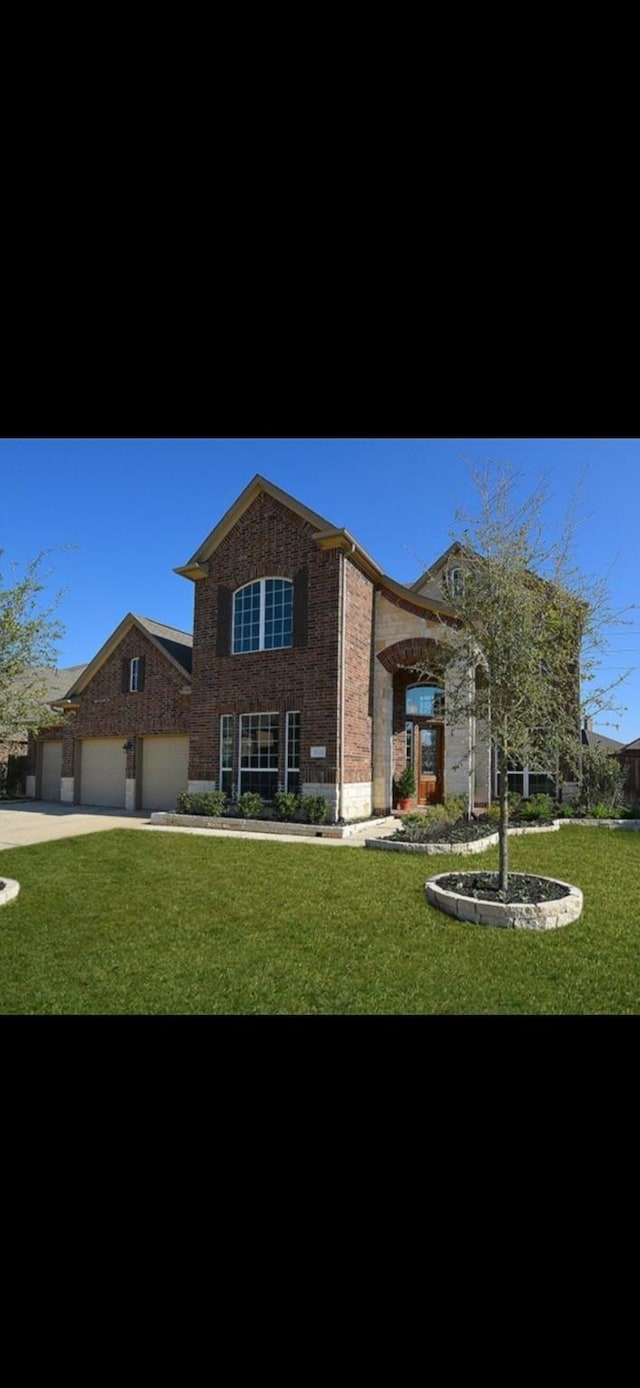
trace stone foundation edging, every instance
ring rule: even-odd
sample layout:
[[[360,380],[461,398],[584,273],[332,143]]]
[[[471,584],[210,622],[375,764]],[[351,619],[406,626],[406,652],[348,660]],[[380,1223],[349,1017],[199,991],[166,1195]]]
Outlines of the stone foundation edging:
[[[433,856],[440,854],[465,856],[477,854],[497,845],[499,841],[499,834],[495,832],[483,838],[466,843],[405,843],[388,840],[365,840],[365,847],[376,850],[410,853],[420,853]],[[556,832],[565,826],[599,827],[614,830],[640,831],[640,820],[605,820],[594,818],[564,818],[554,820],[553,824],[547,825],[516,826],[508,829],[508,836],[520,836]]]
[[[464,922],[513,929],[540,931],[555,929],[570,924],[579,918],[583,909],[583,894],[580,889],[561,880],[541,877],[542,881],[548,881],[568,889],[569,894],[558,899],[540,903],[505,903],[482,901],[442,888],[439,884],[441,878],[451,876],[448,872],[430,879],[424,884],[428,903],[450,916]],[[516,878],[523,874],[510,874],[510,878]]]
[[[223,829],[251,833],[283,834],[305,837],[318,837],[338,839],[350,838],[371,827],[384,826],[393,821],[387,816],[365,823],[355,823],[342,825],[314,824],[305,824],[283,821],[245,819],[220,816],[182,815],[175,813],[158,811],[150,814],[150,824],[158,826],[170,826],[206,829]]]
[[[498,844],[498,833],[480,839],[464,843],[427,843],[409,842],[403,843],[399,841],[369,839],[365,840],[365,847],[371,849],[395,852],[420,854],[434,856],[446,854],[471,855],[479,853]]]
[[[590,827],[600,827],[615,830],[640,830],[640,819],[630,819],[626,820],[620,819],[603,819],[582,817],[584,818],[568,818],[556,821],[557,824],[562,825]]]
[[[20,885],[18,881],[0,876],[0,908],[17,897],[20,891]]]

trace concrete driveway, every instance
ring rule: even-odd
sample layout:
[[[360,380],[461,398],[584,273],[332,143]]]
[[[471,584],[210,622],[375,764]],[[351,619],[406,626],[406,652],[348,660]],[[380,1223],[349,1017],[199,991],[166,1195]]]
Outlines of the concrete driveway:
[[[12,848],[116,828],[139,828],[149,824],[149,816],[143,813],[125,813],[117,810],[81,807],[43,802],[7,802],[7,808],[0,808],[0,850]]]
[[[272,842],[312,843],[317,846],[351,848],[364,847],[365,838],[385,837],[392,831],[388,823],[372,827],[363,824],[359,833],[346,839],[318,839],[311,828],[309,837],[253,833],[249,834],[233,829],[204,829],[182,826],[151,825],[148,812],[123,813],[115,809],[90,808],[43,802],[7,802],[9,807],[0,809],[0,850],[12,848],[116,828],[145,829],[152,833],[185,834],[262,840]]]

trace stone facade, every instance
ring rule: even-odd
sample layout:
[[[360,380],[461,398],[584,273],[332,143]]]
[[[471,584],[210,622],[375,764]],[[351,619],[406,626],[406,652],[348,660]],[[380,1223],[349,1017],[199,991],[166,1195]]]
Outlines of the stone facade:
[[[344,721],[342,818],[361,818],[371,813],[373,805],[373,704],[371,678],[374,653],[374,584],[346,557],[344,563]]]

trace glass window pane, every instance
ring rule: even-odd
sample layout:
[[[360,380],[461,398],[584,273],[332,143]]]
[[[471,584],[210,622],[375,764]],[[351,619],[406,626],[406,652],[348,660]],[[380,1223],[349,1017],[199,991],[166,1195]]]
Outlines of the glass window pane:
[[[410,715],[428,717],[441,717],[444,713],[444,689],[439,686],[420,685],[407,688],[406,696],[406,705],[405,712]]]
[[[287,715],[287,769],[291,771],[299,769],[300,731],[300,716],[299,712],[289,712]]]
[[[421,729],[421,771],[422,775],[432,775],[436,773],[436,739],[437,735],[435,729]]]
[[[261,649],[261,636],[263,649],[276,649],[292,646],[293,583],[289,580],[281,579],[268,579],[263,582],[258,580],[238,590],[235,595],[233,652],[240,653]]]

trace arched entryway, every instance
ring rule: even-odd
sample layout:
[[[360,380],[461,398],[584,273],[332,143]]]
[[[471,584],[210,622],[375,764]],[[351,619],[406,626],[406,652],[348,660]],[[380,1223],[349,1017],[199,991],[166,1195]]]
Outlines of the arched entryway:
[[[392,676],[393,687],[392,742],[392,776],[395,783],[407,764],[413,765],[416,788],[412,801],[416,806],[424,806],[441,803],[445,795],[445,745],[444,662],[442,648],[432,638],[414,638],[392,644],[378,655],[380,662]]]

